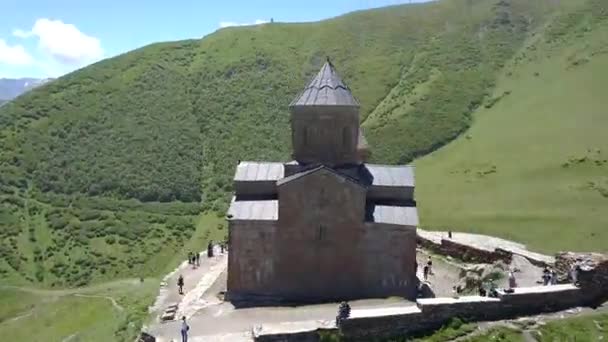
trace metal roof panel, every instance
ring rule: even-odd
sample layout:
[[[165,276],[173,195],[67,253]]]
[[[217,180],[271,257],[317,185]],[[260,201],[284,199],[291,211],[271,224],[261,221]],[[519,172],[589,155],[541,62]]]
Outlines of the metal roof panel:
[[[372,186],[391,186],[414,187],[415,183],[414,176],[414,167],[409,165],[394,166],[388,165],[364,164],[369,171],[373,178]]]
[[[256,200],[238,201],[233,197],[228,213],[229,219],[234,220],[278,220],[278,200]]]
[[[284,168],[282,163],[262,162],[250,162],[246,161],[238,164],[236,168],[234,180],[237,181],[276,181],[284,177]]]

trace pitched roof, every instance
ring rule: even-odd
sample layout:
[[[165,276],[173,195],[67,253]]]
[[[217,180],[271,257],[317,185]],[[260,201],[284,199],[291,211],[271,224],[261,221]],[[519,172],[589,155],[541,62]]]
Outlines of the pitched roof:
[[[329,59],[322,67],[317,75],[310,83],[291,103],[289,107],[304,106],[348,106],[359,107],[359,103],[353,96],[348,87],[344,84]]]
[[[278,200],[256,200],[238,201],[234,198],[233,198],[229,209],[227,215],[230,220],[278,220]]]
[[[416,207],[396,206],[380,205],[372,205],[371,211],[372,216],[371,217],[372,222],[400,225],[414,226],[418,226],[419,220]]]
[[[337,176],[345,179],[351,182],[360,186],[363,186],[359,181],[352,177],[338,172],[334,170],[323,165],[304,171],[300,172],[284,178],[277,181],[277,186],[280,186],[284,184],[301,178],[306,176],[317,172],[321,170],[326,170],[333,174]]]
[[[372,177],[372,186],[386,186],[409,187],[414,187],[415,184],[414,179],[414,170],[413,166],[407,165],[397,166],[370,164],[365,164],[365,165]]]
[[[234,178],[235,181],[275,181],[284,177],[284,167],[282,163],[262,162],[251,162],[246,161],[238,163]]]

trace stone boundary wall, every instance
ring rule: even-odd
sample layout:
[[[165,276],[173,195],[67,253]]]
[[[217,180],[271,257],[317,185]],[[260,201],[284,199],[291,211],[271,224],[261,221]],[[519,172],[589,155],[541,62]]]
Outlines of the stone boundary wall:
[[[524,246],[503,239],[505,245],[493,247],[484,247],[461,241],[454,239],[445,238],[442,236],[448,234],[445,232],[434,232],[418,229],[417,239],[417,243],[424,248],[443,255],[447,255],[466,262],[483,263],[490,264],[499,261],[510,263],[514,254],[522,256],[528,260],[534,265],[539,267],[552,266],[555,261],[553,257],[548,256],[526,250]],[[491,238],[495,243],[501,239]],[[455,235],[462,235],[462,233],[453,233]],[[467,234],[472,236],[476,234]]]
[[[439,328],[455,317],[468,321],[491,321],[558,311],[574,307],[592,305],[597,298],[585,289],[569,284],[560,285],[516,288],[514,293],[499,292],[499,298],[494,298],[475,296],[464,296],[456,298],[429,298],[417,300],[416,305],[399,307],[353,310],[350,318],[344,321],[339,330],[328,321],[306,322],[293,322],[289,325],[267,325],[254,329],[254,341],[280,341],[284,342],[319,341],[323,332],[339,332],[347,341],[365,341],[371,338],[387,338],[426,332]]]
[[[563,273],[576,262],[580,265],[577,286],[570,284],[516,288],[512,294],[499,291],[498,298],[471,296],[417,299],[416,305],[353,310],[350,318],[342,322],[340,329],[336,328],[334,321],[319,321],[293,322],[278,324],[266,324],[253,329],[254,341],[309,342],[320,341],[322,334],[339,332],[347,341],[365,341],[371,338],[387,338],[432,331],[448,323],[450,319],[457,317],[470,322],[499,320],[559,311],[574,307],[585,306],[596,307],[608,299],[608,256],[594,253],[581,254],[573,253],[559,253],[556,259],[557,269]]]

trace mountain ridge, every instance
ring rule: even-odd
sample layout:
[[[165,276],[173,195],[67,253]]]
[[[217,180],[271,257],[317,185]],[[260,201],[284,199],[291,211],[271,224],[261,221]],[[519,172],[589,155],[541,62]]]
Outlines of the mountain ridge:
[[[5,102],[9,101],[26,92],[37,87],[45,84],[53,80],[53,78],[31,78],[25,77],[23,78],[0,78],[0,101]]]

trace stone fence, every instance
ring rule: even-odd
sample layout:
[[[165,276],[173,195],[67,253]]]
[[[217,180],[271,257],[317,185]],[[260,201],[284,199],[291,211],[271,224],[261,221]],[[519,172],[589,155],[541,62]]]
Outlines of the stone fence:
[[[290,322],[279,325],[271,324],[256,327],[253,332],[255,341],[282,341],[286,342],[297,341],[319,341],[323,333],[338,333],[349,341],[364,341],[373,338],[386,338],[428,332],[445,325],[452,318],[457,317],[466,321],[491,321],[558,311],[581,306],[594,306],[600,304],[608,298],[608,257],[594,254],[594,258],[583,259],[584,265],[580,271],[578,287],[570,284],[516,288],[512,294],[499,291],[497,298],[474,296],[465,296],[454,298],[432,298],[418,299],[415,305],[408,306],[353,310],[350,317],[344,321],[338,330],[333,321]],[[573,260],[580,260],[581,256],[559,256],[557,262],[565,267]]]
[[[428,231],[421,229],[417,229],[417,243],[424,248],[435,252],[439,254],[447,255],[466,262],[485,263],[491,264],[497,261],[502,261],[506,263],[510,263],[513,255],[519,255],[524,257],[529,260],[532,264],[541,267],[550,266],[554,264],[556,258],[553,257],[529,251],[524,245],[510,241],[493,237],[475,234],[453,232],[453,238],[447,238],[447,232]]]

